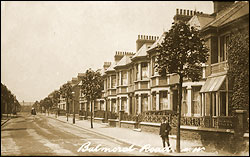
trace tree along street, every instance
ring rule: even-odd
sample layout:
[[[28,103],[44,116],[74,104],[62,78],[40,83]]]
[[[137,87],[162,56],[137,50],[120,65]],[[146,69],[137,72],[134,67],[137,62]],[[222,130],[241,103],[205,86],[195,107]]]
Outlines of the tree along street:
[[[21,156],[30,155],[58,155],[62,156],[69,155],[77,155],[83,156],[87,155],[91,156],[100,155],[106,155],[104,156],[115,155],[153,155],[152,153],[148,153],[136,151],[126,152],[109,152],[97,151],[99,152],[78,151],[82,145],[87,143],[91,143],[91,147],[95,147],[101,144],[102,147],[109,148],[121,147],[122,148],[129,148],[131,145],[119,142],[97,134],[93,132],[76,127],[69,124],[63,123],[53,119],[39,115],[34,116],[29,113],[19,113],[20,117],[12,119],[3,126],[1,128],[1,155],[23,155]]]

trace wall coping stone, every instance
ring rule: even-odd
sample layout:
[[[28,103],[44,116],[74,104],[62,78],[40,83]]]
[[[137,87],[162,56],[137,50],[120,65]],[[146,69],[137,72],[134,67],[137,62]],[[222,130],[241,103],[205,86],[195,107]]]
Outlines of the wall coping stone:
[[[108,119],[108,121],[112,121],[119,122],[119,120],[117,119]]]
[[[181,125],[180,127],[181,129],[194,130],[207,131],[222,132],[234,133],[234,130],[230,129],[215,128],[206,128],[194,126],[185,126]]]
[[[242,113],[247,112],[247,110],[235,110],[236,113]]]
[[[95,117],[94,120],[103,120],[104,118]]]
[[[134,121],[119,121],[122,123],[135,124],[137,123]]]
[[[229,129],[215,128],[206,128],[194,126],[187,126],[181,125],[180,127],[181,129],[192,130],[208,131],[221,132],[235,133],[234,132],[234,130],[233,129]],[[157,126],[159,126],[160,128],[161,123],[144,122],[143,122],[138,123],[141,125]]]
[[[160,126],[162,124],[160,123],[145,122],[141,122],[138,124],[143,125],[147,125],[156,126]]]

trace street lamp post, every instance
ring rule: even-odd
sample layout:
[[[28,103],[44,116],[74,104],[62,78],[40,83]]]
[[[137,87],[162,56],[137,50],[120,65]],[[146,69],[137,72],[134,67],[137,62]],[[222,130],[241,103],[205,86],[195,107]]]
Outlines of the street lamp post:
[[[75,109],[74,100],[75,92],[72,92],[72,96],[73,110],[73,124],[75,124]]]

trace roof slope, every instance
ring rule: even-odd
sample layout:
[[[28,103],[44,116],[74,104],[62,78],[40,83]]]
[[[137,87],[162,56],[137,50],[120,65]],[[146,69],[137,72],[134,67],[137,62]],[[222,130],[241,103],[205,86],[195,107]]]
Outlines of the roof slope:
[[[133,59],[137,57],[147,56],[147,52],[150,47],[152,47],[153,44],[147,43],[143,45],[132,58]]]
[[[211,22],[211,21],[215,19],[215,17],[211,16],[203,16],[202,14],[198,14],[194,16],[188,21],[188,24],[190,24],[190,26],[193,26],[200,30],[201,29],[206,25]]]
[[[110,66],[105,72],[111,71],[115,71],[114,67],[116,66],[116,62],[112,62]]]
[[[116,68],[114,67],[124,66],[130,63],[131,63],[131,57],[133,56],[129,55],[127,55],[123,56],[123,58],[113,67]]]
[[[161,45],[161,43],[162,43],[164,39],[165,33],[164,33],[159,37],[158,41],[157,39],[155,43],[154,41],[154,44],[146,51],[149,51],[155,48],[159,45]]]
[[[204,28],[211,27],[218,27],[230,22],[236,19],[245,15],[249,14],[249,2],[239,1],[228,7],[220,11],[216,16],[214,20],[207,24]]]

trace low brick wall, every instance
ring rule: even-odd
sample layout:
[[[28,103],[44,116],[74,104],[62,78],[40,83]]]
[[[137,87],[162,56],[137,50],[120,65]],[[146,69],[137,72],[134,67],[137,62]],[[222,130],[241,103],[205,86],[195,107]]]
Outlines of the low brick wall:
[[[159,135],[160,127],[160,123],[150,123],[140,122],[139,124],[139,128],[142,130],[140,131],[153,133]]]
[[[79,116],[79,120],[86,120],[86,117],[84,116]]]
[[[181,126],[181,140],[191,141],[195,143],[199,143],[203,146],[205,147],[206,151],[211,152],[212,152],[216,151],[220,153],[221,152],[232,153],[237,150],[235,146],[237,142],[238,144],[239,145],[243,145],[240,147],[244,147],[243,150],[249,146],[249,138],[244,138],[244,140],[238,141],[235,140],[234,136],[234,132],[233,130],[225,129],[205,128],[194,127],[188,126]],[[140,122],[139,125],[139,129],[140,127],[143,132],[148,132],[153,133],[159,135],[160,125],[160,123],[154,123]],[[177,128],[173,127],[169,135],[176,135],[177,131]]]
[[[94,122],[100,123],[104,123],[104,118],[94,118]]]
[[[115,119],[108,119],[109,126],[114,127],[119,127],[119,120]]]
[[[233,149],[235,144],[234,137],[234,133],[230,130],[222,129],[204,128],[192,127],[188,127],[182,126],[181,129],[181,139],[186,140],[193,141],[199,143],[201,143],[206,149],[206,151],[211,152],[212,152],[216,151],[220,153],[224,152],[233,153],[234,150]],[[176,128],[174,128],[175,131],[172,132],[176,134],[176,129]]]
[[[121,127],[124,128],[135,129],[136,127],[136,122],[132,121],[121,121],[120,124]]]

